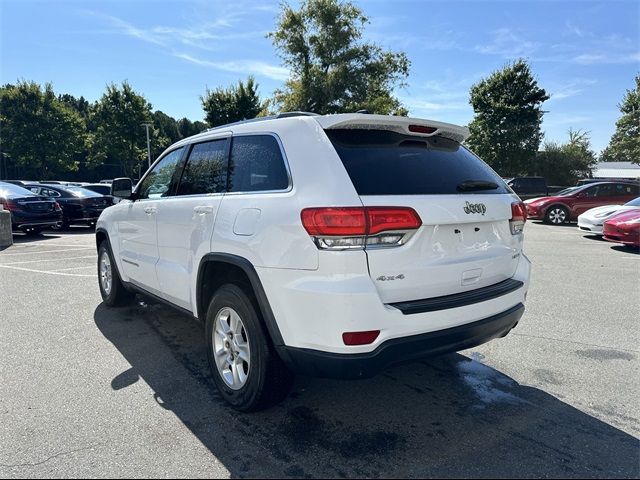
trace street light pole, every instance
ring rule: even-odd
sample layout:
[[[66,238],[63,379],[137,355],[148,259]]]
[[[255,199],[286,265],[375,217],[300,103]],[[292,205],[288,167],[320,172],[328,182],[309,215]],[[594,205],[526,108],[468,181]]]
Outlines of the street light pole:
[[[146,130],[147,143],[148,159],[148,168],[150,168],[151,164],[150,142],[149,129],[153,124],[147,123],[143,123],[142,126],[145,126]]]

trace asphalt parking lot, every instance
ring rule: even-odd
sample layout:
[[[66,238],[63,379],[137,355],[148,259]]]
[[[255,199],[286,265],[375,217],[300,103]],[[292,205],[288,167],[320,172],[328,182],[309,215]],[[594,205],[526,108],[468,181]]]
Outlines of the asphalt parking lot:
[[[575,226],[555,227],[529,222],[526,229],[526,251],[534,265],[525,317],[508,337],[471,350],[393,369],[373,379],[354,382],[298,378],[290,398],[264,413],[240,414],[227,407],[218,396],[209,377],[201,328],[197,322],[158,304],[109,311],[101,305],[95,270],[96,256],[93,234],[81,229],[33,238],[15,236],[17,244],[0,252],[0,477],[367,477],[640,477],[640,254],[584,235]]]

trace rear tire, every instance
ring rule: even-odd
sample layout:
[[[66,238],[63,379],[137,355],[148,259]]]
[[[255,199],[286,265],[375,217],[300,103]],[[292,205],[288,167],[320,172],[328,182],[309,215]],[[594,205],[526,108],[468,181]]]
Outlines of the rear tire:
[[[569,211],[564,207],[560,205],[552,205],[547,211],[545,217],[545,222],[549,224],[556,225],[561,225],[569,221]]]
[[[100,244],[98,252],[98,281],[101,295],[104,303],[109,307],[117,307],[129,305],[134,302],[135,294],[126,290],[121,280],[118,272],[116,263],[114,261],[108,241],[106,240]]]
[[[286,367],[275,351],[255,303],[238,284],[225,284],[218,289],[211,300],[206,316],[205,332],[208,358],[214,381],[223,398],[236,409],[244,412],[260,410],[283,400],[289,393],[293,380],[293,375]]]

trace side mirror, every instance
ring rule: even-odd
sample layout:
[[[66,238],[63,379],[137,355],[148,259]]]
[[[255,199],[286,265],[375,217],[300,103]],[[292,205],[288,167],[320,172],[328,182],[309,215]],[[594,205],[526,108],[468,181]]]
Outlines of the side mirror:
[[[114,179],[111,185],[111,195],[118,198],[125,199],[133,199],[133,186],[131,178],[118,178]]]

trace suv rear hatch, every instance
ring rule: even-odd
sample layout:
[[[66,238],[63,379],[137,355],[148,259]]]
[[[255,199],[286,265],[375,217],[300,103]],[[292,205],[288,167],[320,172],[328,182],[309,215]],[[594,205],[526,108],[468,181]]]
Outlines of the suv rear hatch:
[[[360,115],[341,122],[325,121],[339,116],[318,119],[337,152],[366,210],[370,207],[410,207],[419,215],[422,226],[410,233],[402,244],[381,246],[367,243],[366,250],[370,274],[384,303],[403,302],[449,295],[494,285],[514,276],[521,249],[522,236],[517,227],[512,234],[514,210],[518,211],[519,202],[498,175],[477,157],[458,143],[466,137],[466,129],[446,124],[403,118]]]

